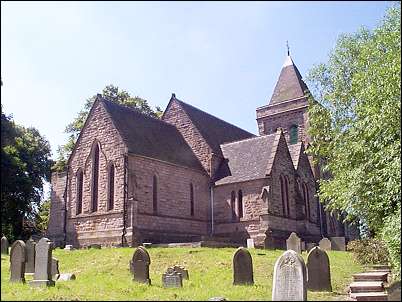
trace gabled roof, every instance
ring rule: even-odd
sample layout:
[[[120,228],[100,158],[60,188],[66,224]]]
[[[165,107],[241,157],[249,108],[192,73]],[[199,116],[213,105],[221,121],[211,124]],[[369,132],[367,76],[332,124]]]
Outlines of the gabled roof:
[[[270,170],[268,166],[272,165],[275,149],[276,151],[275,144],[277,144],[279,133],[261,136],[221,145],[222,152],[225,159],[217,172],[215,179],[218,180],[214,183],[218,185],[258,179],[266,177],[268,169]]]
[[[301,152],[303,142],[299,142],[297,143],[288,145],[288,147],[292,160],[295,170],[297,170],[300,157],[302,150]]]
[[[275,87],[269,104],[275,104],[305,96],[304,91],[308,90],[307,86],[302,79],[302,77],[291,57],[288,55],[283,66],[278,80]]]
[[[221,154],[220,145],[224,143],[255,137],[255,135],[227,122],[220,119],[212,115],[201,110],[173,97],[170,101],[176,101],[186,113],[202,136],[206,142],[216,154]]]
[[[114,103],[102,97],[98,96],[98,98],[105,108],[126,145],[129,153],[145,156],[203,171],[205,171],[197,158],[180,133],[174,126],[155,118],[146,115],[134,109]]]

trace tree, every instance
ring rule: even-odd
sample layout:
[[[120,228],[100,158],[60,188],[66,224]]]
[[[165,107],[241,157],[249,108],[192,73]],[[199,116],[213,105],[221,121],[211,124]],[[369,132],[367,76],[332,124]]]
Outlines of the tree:
[[[49,142],[41,136],[38,130],[34,128],[27,128],[15,124],[11,117],[2,112],[1,117],[1,205],[2,208],[1,219],[2,233],[6,235],[9,239],[14,239],[23,236],[24,232],[23,228],[24,222],[29,221],[33,222],[37,209],[40,204],[43,193],[43,181],[50,181],[50,168],[53,162],[50,158],[51,154]]]
[[[341,210],[347,213],[346,219],[350,220],[357,217],[364,220],[372,234],[385,240],[392,256],[396,252],[390,250],[396,246],[394,238],[392,244],[383,235],[383,229],[393,223],[393,219],[400,218],[401,196],[401,148],[401,47],[400,2],[388,9],[384,19],[379,26],[372,31],[363,28],[353,34],[345,34],[340,37],[330,55],[328,63],[315,66],[310,72],[308,78],[314,99],[310,98],[310,107],[309,112],[310,122],[309,133],[312,138],[312,142],[308,152],[317,158],[324,159],[323,171],[332,175],[329,179],[321,180],[319,184],[319,196],[329,210]],[[396,268],[400,267],[400,226],[399,229],[399,257],[392,257],[392,261]]]
[[[72,122],[68,124],[65,130],[65,133],[69,134],[68,140],[65,145],[59,146],[57,151],[58,155],[57,161],[53,167],[53,170],[58,171],[64,171],[66,166],[67,160],[73,149],[76,141],[92,106],[96,98],[96,94],[86,100],[84,107],[78,114],[76,118]],[[127,92],[125,90],[121,90],[116,86],[112,85],[108,85],[102,91],[101,95],[109,100],[138,110],[143,113],[152,117],[159,118],[163,113],[159,106],[156,106],[155,111],[148,105],[147,101],[137,96],[133,97]]]

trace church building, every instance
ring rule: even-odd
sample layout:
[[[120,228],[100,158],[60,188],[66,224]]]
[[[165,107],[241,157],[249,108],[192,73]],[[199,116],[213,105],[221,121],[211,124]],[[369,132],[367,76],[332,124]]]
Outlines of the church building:
[[[296,232],[304,242],[318,242],[322,237],[345,236],[344,226],[331,216],[324,212],[316,196],[318,172],[305,152],[309,142],[308,131],[308,104],[306,93],[308,89],[291,57],[287,56],[270,101],[256,110],[259,136],[252,134],[180,100],[173,93],[161,119],[150,117],[130,108],[112,102],[98,95],[92,107],[68,161],[66,172],[52,174],[51,209],[47,235],[58,245],[71,244],[76,247],[84,247],[93,244],[121,246],[135,246],[144,242],[160,243],[200,241],[207,238],[217,240],[221,239],[244,245],[247,238],[252,238],[257,247],[274,248],[284,248],[290,232]]]

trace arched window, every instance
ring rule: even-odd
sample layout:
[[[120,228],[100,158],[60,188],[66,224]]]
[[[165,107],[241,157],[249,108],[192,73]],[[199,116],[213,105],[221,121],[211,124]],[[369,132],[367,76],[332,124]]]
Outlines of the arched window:
[[[306,212],[306,219],[309,219],[310,217],[310,211],[309,198],[309,194],[307,185],[304,182],[303,187],[303,196],[305,204]]]
[[[108,210],[112,210],[114,207],[114,189],[115,173],[115,169],[114,164],[110,164],[108,174]]]
[[[296,125],[292,125],[290,128],[290,133],[289,142],[290,144],[294,144],[297,143],[298,139],[298,126]]]
[[[157,197],[158,193],[157,182],[157,178],[154,174],[153,179],[153,213],[156,214],[157,214],[157,210],[158,196]]]
[[[290,217],[290,213],[289,198],[289,189],[288,191],[289,184],[289,180],[287,176],[284,177],[285,181],[285,189],[286,203],[287,213],[287,217]]]
[[[193,216],[194,216],[194,190],[193,185],[194,184],[190,183],[190,215]]]
[[[233,190],[231,193],[231,201],[230,203],[232,215],[232,221],[235,221],[237,217],[236,215],[235,206],[235,197],[236,199],[235,193]]]
[[[100,152],[98,143],[96,143],[93,151],[92,164],[92,206],[91,208],[92,212],[96,212],[98,209],[98,192],[99,172],[99,152]]]
[[[283,215],[284,217],[288,217],[289,215],[289,210],[288,191],[288,180],[285,176],[284,178],[281,174],[280,178],[281,194],[282,207],[283,211]]]
[[[238,193],[238,217],[241,218],[243,217],[243,203],[242,201],[243,197],[242,190],[239,190]]]
[[[76,213],[77,215],[82,213],[82,209],[83,187],[83,172],[80,168],[80,170],[78,170],[76,177]]]

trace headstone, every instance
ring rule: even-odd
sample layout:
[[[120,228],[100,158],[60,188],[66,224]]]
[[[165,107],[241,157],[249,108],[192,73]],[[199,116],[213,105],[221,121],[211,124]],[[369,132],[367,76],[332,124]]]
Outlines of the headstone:
[[[274,268],[273,280],[272,299],[274,301],[307,301],[306,267],[303,258],[293,250],[287,250],[276,261]]]
[[[35,287],[40,286],[54,286],[55,282],[52,279],[51,271],[52,263],[52,253],[53,245],[51,241],[47,238],[43,237],[44,238],[40,239],[35,248],[35,269],[34,280],[29,283],[30,285]]]
[[[249,251],[243,247],[239,247],[236,251],[233,257],[233,285],[254,284],[253,275],[253,271],[252,258]]]
[[[133,275],[133,280],[138,282],[145,283],[149,285],[151,284],[151,280],[149,276],[149,266],[151,262],[149,255],[147,251],[144,247],[139,246],[136,250],[133,255],[132,260],[130,263],[131,268],[130,271],[132,271]]]
[[[177,272],[182,274],[182,278],[188,280],[189,280],[189,277],[188,270],[183,267],[184,266],[174,265],[173,268],[173,270]]]
[[[306,249],[306,243],[303,241],[301,241],[301,251],[305,251]]]
[[[75,274],[71,273],[63,273],[61,274],[60,274],[57,280],[58,281],[66,281],[75,280],[76,278]]]
[[[1,254],[7,254],[8,256],[9,250],[9,244],[8,240],[4,235],[1,239]]]
[[[311,242],[307,243],[306,244],[306,251],[308,252],[313,248],[316,246],[317,246],[317,244],[313,242],[309,243]]]
[[[58,278],[60,274],[59,267],[59,260],[53,257],[52,256],[51,269],[52,280],[56,281]]]
[[[319,247],[314,247],[309,253],[307,257],[307,261],[306,265],[307,269],[307,289],[314,291],[332,291],[330,271],[330,265],[328,256],[326,252]]]
[[[254,243],[254,239],[250,239],[252,238],[248,239],[247,240],[247,248],[251,249],[249,248],[255,248]]]
[[[401,282],[400,280],[392,283],[387,290],[388,297],[388,301],[401,301]]]
[[[301,254],[301,240],[297,235],[296,233],[292,232],[289,237],[286,241],[287,250],[292,250],[298,253],[299,254]]]
[[[164,287],[167,288],[178,288],[183,286],[182,281],[182,274],[177,272],[173,268],[169,267],[165,273],[163,273],[162,278],[162,282]]]
[[[31,237],[26,243],[26,256],[25,273],[30,273],[28,274],[34,273],[35,269],[35,248],[36,244],[34,240]]]
[[[150,248],[152,245],[152,243],[143,243],[143,246],[146,248]]]
[[[324,238],[319,241],[319,246],[322,250],[329,251],[331,250],[331,241],[327,238],[324,237]]]
[[[69,251],[73,250],[73,245],[66,245],[64,249],[65,250]]]
[[[330,237],[331,245],[331,249],[337,251],[344,251],[346,250],[345,237]]]
[[[12,244],[10,252],[10,282],[20,282],[25,283],[25,268],[26,254],[26,250],[25,243],[21,240],[17,240]]]

